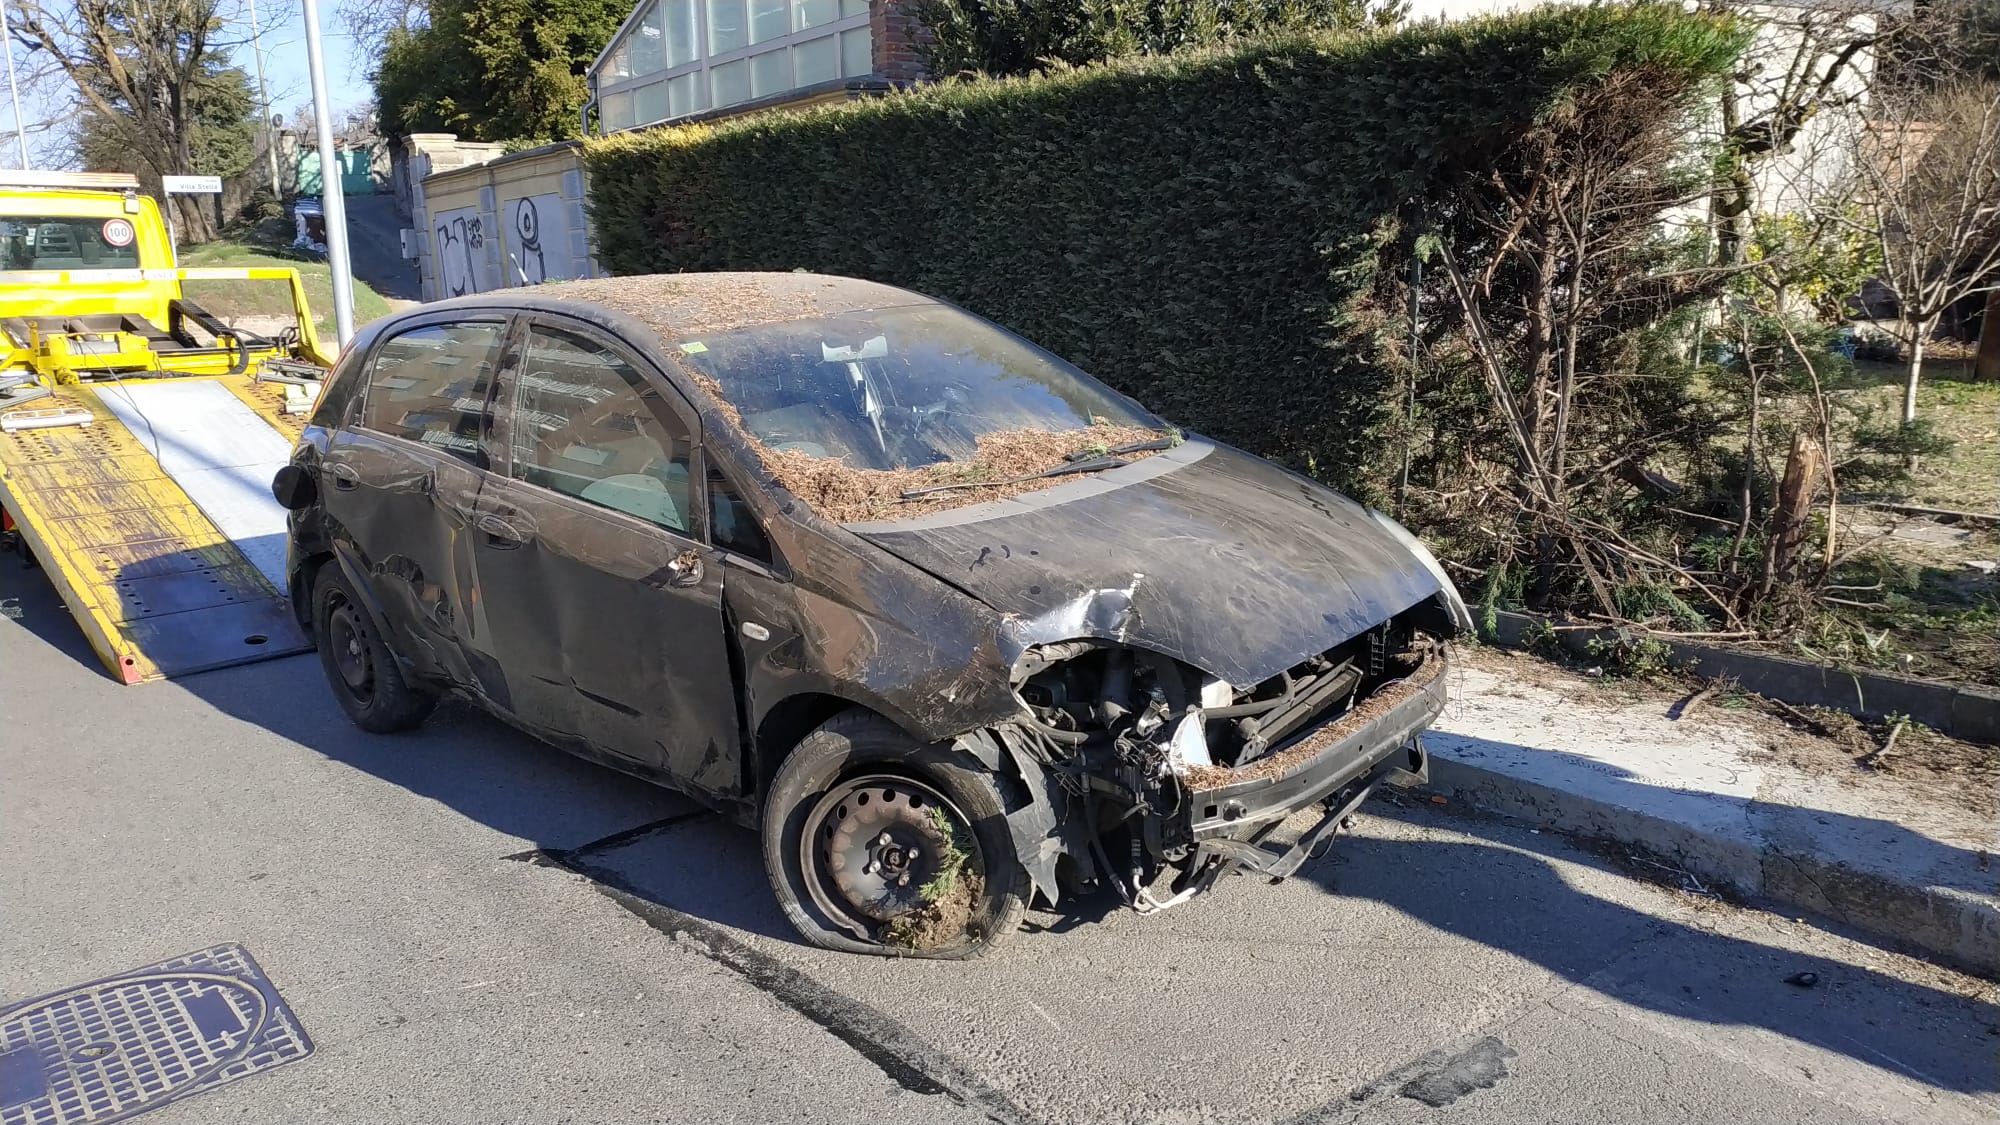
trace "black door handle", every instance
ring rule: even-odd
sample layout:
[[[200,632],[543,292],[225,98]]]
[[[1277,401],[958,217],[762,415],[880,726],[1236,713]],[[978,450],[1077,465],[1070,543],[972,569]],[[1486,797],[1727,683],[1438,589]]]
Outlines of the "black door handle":
[[[337,462],[328,465],[328,473],[333,479],[334,486],[337,490],[346,491],[354,490],[358,486],[360,478],[357,470],[344,463]]]

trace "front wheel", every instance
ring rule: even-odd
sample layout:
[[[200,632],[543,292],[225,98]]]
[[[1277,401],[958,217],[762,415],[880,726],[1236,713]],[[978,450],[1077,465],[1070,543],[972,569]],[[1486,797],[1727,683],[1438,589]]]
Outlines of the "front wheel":
[[[435,707],[437,696],[406,681],[390,649],[337,564],[330,562],[319,569],[314,589],[314,623],[317,648],[328,682],[343,710],[358,727],[372,733],[391,733],[412,728],[421,723]]]
[[[1029,882],[1007,830],[999,777],[947,747],[921,743],[875,715],[852,712],[835,717],[803,739],[780,768],[764,806],[763,841],[766,865],[780,907],[806,940],[822,947],[883,955],[959,959],[981,956],[1014,931],[1026,910]]]

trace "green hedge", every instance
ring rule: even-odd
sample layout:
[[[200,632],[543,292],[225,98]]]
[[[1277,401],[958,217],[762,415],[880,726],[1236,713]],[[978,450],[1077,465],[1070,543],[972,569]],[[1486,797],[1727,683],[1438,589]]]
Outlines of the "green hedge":
[[[1510,145],[1582,87],[1621,68],[1642,68],[1679,87],[1726,73],[1742,44],[1732,24],[1660,3],[1628,7],[1566,7],[1375,34],[1282,40],[1222,52],[1123,61],[1027,79],[936,85],[908,94],[815,110],[605,138],[586,147],[598,259],[613,272],[802,268],[899,284],[957,302],[1035,339],[1185,426],[1360,487],[1383,461],[1379,432],[1393,397],[1378,335],[1394,325],[1369,299],[1402,217],[1446,220],[1458,195],[1503,164]]]

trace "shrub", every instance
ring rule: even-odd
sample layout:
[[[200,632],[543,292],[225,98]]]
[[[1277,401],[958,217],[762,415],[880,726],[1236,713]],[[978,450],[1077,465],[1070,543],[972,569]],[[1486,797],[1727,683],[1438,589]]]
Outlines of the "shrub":
[[[931,74],[1004,76],[1034,73],[1055,64],[1082,65],[1128,55],[1157,55],[1274,34],[1393,25],[1406,14],[1408,5],[1397,0],[1100,0],[919,0],[914,9],[928,34],[918,39],[917,48]]]
[[[1024,78],[937,84],[912,93],[804,112],[630,134],[589,143],[586,153],[599,260],[614,273],[726,269],[815,270],[900,284],[956,302],[1025,334],[1190,428],[1363,490],[1390,460],[1381,437],[1394,397],[1384,338],[1394,326],[1372,297],[1406,218],[1446,225],[1465,186],[1507,171],[1510,145],[1609,75],[1638,72],[1688,87],[1727,72],[1742,43],[1732,23],[1650,3],[1631,7],[1567,7],[1370,34],[1289,38],[1200,53],[1129,59]]]

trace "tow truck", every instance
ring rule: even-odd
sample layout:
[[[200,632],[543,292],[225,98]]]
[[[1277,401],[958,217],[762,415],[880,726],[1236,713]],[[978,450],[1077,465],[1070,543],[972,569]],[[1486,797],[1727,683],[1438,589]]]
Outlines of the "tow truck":
[[[3,541],[43,567],[112,677],[130,684],[289,654],[310,647],[284,596],[285,514],[268,491],[274,472],[285,463],[331,360],[321,347],[298,272],[287,268],[179,268],[169,228],[156,201],[141,194],[138,179],[125,174],[0,171],[0,512]],[[273,328],[214,314],[190,296],[188,282],[251,282],[290,287],[291,324]]]

